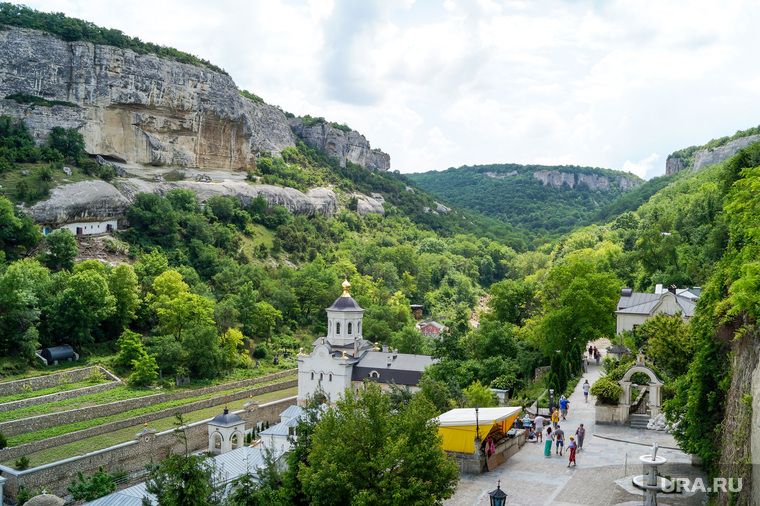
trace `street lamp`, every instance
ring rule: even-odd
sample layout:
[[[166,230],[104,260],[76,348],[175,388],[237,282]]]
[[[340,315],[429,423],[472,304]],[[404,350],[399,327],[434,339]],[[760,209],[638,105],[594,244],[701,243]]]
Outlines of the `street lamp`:
[[[505,506],[507,494],[500,489],[500,479],[497,485],[497,489],[489,493],[490,505],[493,506]]]
[[[478,418],[479,406],[477,405],[474,406],[476,418],[476,436],[477,440],[480,440],[479,433],[479,420]]]
[[[554,389],[549,388],[549,408],[550,416],[553,411],[554,405]]]

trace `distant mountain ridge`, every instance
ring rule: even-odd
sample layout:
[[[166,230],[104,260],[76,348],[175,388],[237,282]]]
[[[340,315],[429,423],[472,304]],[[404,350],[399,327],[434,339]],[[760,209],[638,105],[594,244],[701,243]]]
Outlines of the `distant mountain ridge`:
[[[597,210],[609,204],[626,192],[642,185],[644,181],[633,174],[601,168],[573,166],[556,166],[505,164],[453,167],[444,171],[410,174],[409,177],[424,189],[462,207],[472,209],[490,217],[531,230],[543,230],[551,234],[566,232],[587,222]]]

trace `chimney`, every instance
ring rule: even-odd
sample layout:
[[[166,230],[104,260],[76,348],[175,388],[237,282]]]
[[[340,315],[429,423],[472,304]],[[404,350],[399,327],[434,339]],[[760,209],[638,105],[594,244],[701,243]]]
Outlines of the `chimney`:
[[[668,291],[672,293],[674,295],[676,295],[676,291],[677,289],[676,285],[671,285],[668,287]]]
[[[387,357],[387,365],[389,368],[392,364],[393,360],[391,356],[389,354]]]
[[[658,295],[663,293],[663,288],[662,284],[656,284],[655,290],[655,294],[657,294]]]
[[[382,349],[383,353],[388,353],[389,351],[389,346],[387,345],[383,345]]]
[[[393,359],[395,359],[397,357],[398,353],[398,349],[394,348],[393,351]]]

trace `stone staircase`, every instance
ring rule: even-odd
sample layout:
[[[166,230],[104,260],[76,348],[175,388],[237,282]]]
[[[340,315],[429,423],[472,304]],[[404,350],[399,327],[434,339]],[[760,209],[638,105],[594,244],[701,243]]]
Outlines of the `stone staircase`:
[[[630,424],[631,428],[640,429],[647,429],[647,425],[650,419],[650,414],[634,414],[629,414]]]

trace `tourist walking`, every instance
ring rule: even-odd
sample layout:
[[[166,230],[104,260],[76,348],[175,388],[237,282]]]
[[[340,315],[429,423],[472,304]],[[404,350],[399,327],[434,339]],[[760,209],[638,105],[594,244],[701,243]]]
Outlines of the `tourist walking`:
[[[564,431],[560,427],[560,425],[557,425],[557,429],[554,432],[554,436],[556,444],[556,453],[562,456],[564,448]]]
[[[552,426],[555,430],[558,426],[559,418],[559,413],[558,411],[555,407],[551,415]]]
[[[585,431],[584,424],[581,423],[576,431],[578,452],[579,451],[583,450],[582,449],[585,436]]]
[[[596,363],[597,367],[598,366],[600,365],[600,361],[601,355],[597,348],[596,350],[595,348],[594,356]]]
[[[585,402],[588,403],[588,398],[591,386],[588,381],[588,379],[586,379],[584,384],[582,386],[582,390],[583,388]]]
[[[562,395],[559,402],[560,408],[560,413],[562,417],[562,420],[566,420],[566,417],[568,413],[569,404],[570,404],[569,400],[563,395]]]
[[[568,445],[569,455],[569,462],[567,467],[570,467],[570,465],[577,466],[576,459],[576,444],[573,436],[570,436],[570,440]]]
[[[542,415],[538,414],[534,420],[536,435],[538,443],[543,441],[543,429],[546,419]]]
[[[545,448],[544,450],[545,456],[550,457],[551,455],[551,451],[554,441],[554,435],[552,432],[552,428],[548,426],[547,431],[547,436],[545,444]]]

